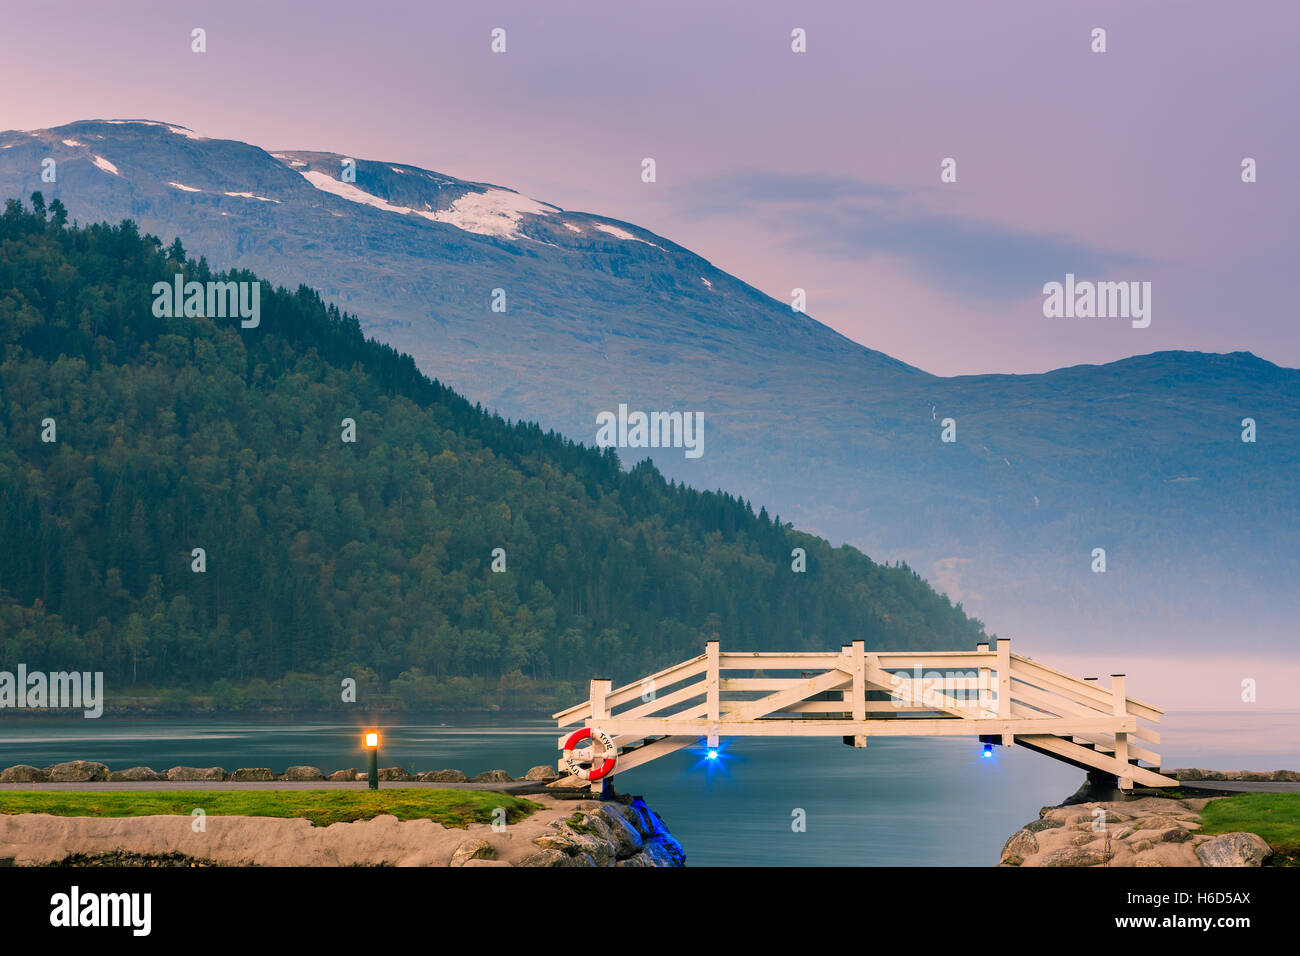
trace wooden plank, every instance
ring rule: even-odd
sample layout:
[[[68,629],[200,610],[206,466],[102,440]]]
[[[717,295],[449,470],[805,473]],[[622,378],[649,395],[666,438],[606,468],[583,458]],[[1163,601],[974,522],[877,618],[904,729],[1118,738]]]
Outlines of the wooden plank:
[[[719,642],[711,641],[706,644],[706,656],[707,660],[705,674],[707,713],[709,719],[715,721],[719,719],[720,713],[720,661]]]
[[[1038,661],[1013,655],[1014,663],[1023,663],[1049,676],[1073,686],[1081,686],[1085,693],[1090,692],[1091,700],[1108,706],[1111,695],[1106,691],[1075,676],[1051,667]],[[1138,699],[1128,698],[1129,712],[1141,717],[1158,722],[1164,711]]]
[[[697,743],[700,738],[692,736],[674,736],[655,741],[626,754],[620,754],[611,776],[636,768],[658,758],[680,750]]]
[[[852,687],[846,693],[846,698],[852,705],[851,717],[856,721],[864,721],[866,717],[866,672],[865,642],[856,641],[841,648],[853,676]],[[866,735],[857,734],[852,736],[853,746],[860,748],[866,746]]]
[[[742,654],[728,652],[720,654],[719,663],[720,668],[726,670],[791,670],[795,671],[824,670],[842,655],[835,653],[781,654],[756,653],[752,654]]]
[[[1126,685],[1126,676],[1122,674],[1114,674],[1112,678],[1112,687],[1114,712],[1116,716],[1124,716],[1128,713],[1125,689]],[[1117,732],[1115,736],[1115,760],[1126,767],[1130,764],[1127,733]],[[1133,778],[1131,774],[1120,774],[1119,779],[1119,789],[1124,790],[1131,790],[1133,786]]]
[[[724,720],[731,721],[739,721],[752,720],[815,694],[835,689],[852,680],[852,676],[837,668],[811,678],[797,682],[797,686],[792,686],[756,700],[730,705]]]
[[[654,700],[642,704],[619,713],[618,716],[623,718],[648,716],[705,694],[707,689],[706,681],[698,681],[687,686],[666,694],[656,696]]]
[[[1017,735],[1023,737],[1023,742],[1072,760],[1112,774],[1118,778],[1127,775],[1134,781],[1148,786],[1159,787],[1178,786],[1178,781],[1160,774],[1150,769],[1128,764],[1121,765],[1116,759],[1085,748],[1054,735]]]
[[[636,682],[625,685],[612,693],[608,699],[609,706],[612,708],[642,696],[646,682],[653,681],[656,693],[661,689],[681,682],[704,671],[707,657],[707,653],[665,669]]]
[[[626,720],[615,717],[603,721],[600,728],[611,734],[632,735],[638,738],[662,736],[705,736],[715,728],[722,736],[791,737],[834,737],[861,733],[873,736],[957,736],[1011,734],[1081,735],[1131,729],[1134,718],[1101,718],[1096,720],[1001,718],[966,719],[910,717],[869,719],[862,721],[825,719],[803,720],[731,718],[727,715],[716,723],[706,719],[648,719]]]

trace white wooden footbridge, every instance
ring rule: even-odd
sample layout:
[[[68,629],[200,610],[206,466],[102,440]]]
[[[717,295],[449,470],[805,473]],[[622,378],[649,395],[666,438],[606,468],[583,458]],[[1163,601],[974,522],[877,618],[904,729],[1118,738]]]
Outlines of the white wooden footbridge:
[[[1115,776],[1120,788],[1177,786],[1177,781],[1160,773],[1160,756],[1147,747],[1160,744],[1157,725],[1163,711],[1126,695],[1124,674],[1111,675],[1110,688],[1100,686],[1095,678],[1079,678],[1010,652],[1009,640],[997,640],[995,649],[980,643],[973,652],[867,652],[863,641],[844,646],[840,653],[724,653],[711,641],[702,655],[614,690],[609,680],[592,680],[589,700],[553,715],[560,727],[583,726],[559,738],[561,772],[590,778],[591,789],[597,793],[611,777],[705,740],[713,748],[724,737],[839,737],[847,744],[862,748],[871,736],[975,736],[987,743],[1017,744],[1086,770]]]

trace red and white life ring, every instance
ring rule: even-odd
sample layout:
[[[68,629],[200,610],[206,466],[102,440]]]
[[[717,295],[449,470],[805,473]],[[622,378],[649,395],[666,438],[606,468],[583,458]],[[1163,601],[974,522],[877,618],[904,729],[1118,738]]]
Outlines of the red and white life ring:
[[[597,781],[611,773],[615,765],[617,754],[617,748],[612,738],[600,730],[585,728],[573,733],[564,744],[564,761],[570,772],[585,780]],[[586,748],[581,751],[574,751],[575,746],[582,741],[593,737],[599,740],[603,747],[603,763],[599,768],[583,769],[582,763],[594,764],[594,748]]]

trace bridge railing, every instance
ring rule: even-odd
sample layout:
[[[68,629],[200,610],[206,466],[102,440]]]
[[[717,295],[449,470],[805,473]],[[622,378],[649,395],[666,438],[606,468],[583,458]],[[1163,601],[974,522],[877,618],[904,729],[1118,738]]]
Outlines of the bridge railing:
[[[840,652],[758,653],[721,652],[717,642],[709,642],[703,654],[616,689],[605,679],[592,680],[589,699],[554,715],[560,728],[582,723],[611,735],[620,749],[639,747],[619,758],[617,770],[624,770],[704,738],[714,744],[720,736],[842,736],[846,743],[864,747],[868,736],[931,736],[970,735],[1021,743],[1082,766],[1113,770],[1122,783],[1132,777],[1149,780],[1158,775],[1160,756],[1145,745],[1159,745],[1159,731],[1138,722],[1159,723],[1161,710],[1125,695],[1124,675],[1113,675],[1111,688],[1100,688],[1095,680],[1079,678],[1010,652],[1010,641],[998,640],[995,646],[980,644],[971,652],[867,652],[862,641],[844,646]]]

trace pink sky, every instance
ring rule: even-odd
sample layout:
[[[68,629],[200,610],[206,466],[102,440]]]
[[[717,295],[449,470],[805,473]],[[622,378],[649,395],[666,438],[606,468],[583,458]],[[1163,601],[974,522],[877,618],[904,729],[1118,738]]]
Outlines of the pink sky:
[[[1300,342],[1291,305],[1300,193],[1288,164],[1300,151],[1295,105],[1300,6],[1290,2],[900,4],[661,2],[645,5],[530,0],[482,3],[56,2],[8,2],[0,128],[44,128],[84,118],[153,118],[270,148],[328,149],[360,157],[412,163],[464,178],[507,185],[550,203],[632,221],[667,236],[782,300],[805,287],[810,314],[862,343],[937,373],[1028,372],[1164,349],[1248,350],[1283,365],[1300,366]],[[1044,319],[1041,287],[1068,271],[1086,278],[1153,282],[1153,322],[1141,331],[1121,320]],[[1259,161],[1259,182],[1242,184],[1239,165],[1246,155]],[[641,183],[640,162],[647,155],[658,161],[658,182]],[[939,162],[957,159],[958,183],[939,184]],[[1107,29],[1108,53],[1089,52],[1092,28]],[[488,50],[493,27],[507,29],[507,54]],[[207,30],[208,53],[190,52],[192,28]],[[807,30],[808,53],[789,50],[793,27]]]

